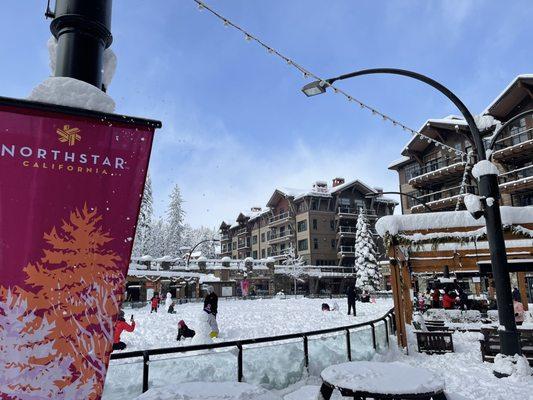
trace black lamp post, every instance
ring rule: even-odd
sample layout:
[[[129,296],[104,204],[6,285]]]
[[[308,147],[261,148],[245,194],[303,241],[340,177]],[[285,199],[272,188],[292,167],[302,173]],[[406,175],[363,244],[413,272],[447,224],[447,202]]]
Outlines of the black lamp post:
[[[46,15],[54,18],[51,23],[50,30],[58,42],[55,77],[69,77],[84,81],[102,89],[102,71],[104,50],[112,44],[111,23],[112,0],[56,0],[54,13],[47,11]]]
[[[190,259],[192,254],[197,247],[202,244],[208,242],[218,242],[221,240],[217,239],[207,239],[199,242],[194,245],[187,255],[186,265],[186,269],[190,268],[189,267]],[[185,293],[186,298],[188,298],[188,287],[189,285],[187,281],[186,280]]]
[[[480,195],[485,198],[491,198],[495,200],[491,206],[485,206],[483,214],[485,218],[492,270],[496,287],[499,320],[504,329],[499,329],[502,354],[507,355],[521,354],[520,337],[514,317],[510,277],[508,272],[507,259],[499,202],[500,196],[497,175],[480,175],[478,185]],[[318,81],[307,84],[301,89],[308,97],[324,93],[329,85],[336,81],[369,74],[391,74],[409,77],[425,83],[436,89],[446,96],[459,109],[468,125],[470,132],[469,139],[477,153],[477,161],[486,160],[485,148],[479,130],[471,113],[459,98],[446,87],[430,78],[415,72],[400,69],[386,68],[377,68],[358,71],[322,81]]]
[[[365,197],[368,198],[373,198],[378,197],[384,194],[395,194],[408,197],[414,200],[420,204],[425,207],[428,212],[433,212],[433,210],[424,202],[417,197],[416,196],[400,192],[392,191],[386,191],[388,192],[371,193],[366,195]]]

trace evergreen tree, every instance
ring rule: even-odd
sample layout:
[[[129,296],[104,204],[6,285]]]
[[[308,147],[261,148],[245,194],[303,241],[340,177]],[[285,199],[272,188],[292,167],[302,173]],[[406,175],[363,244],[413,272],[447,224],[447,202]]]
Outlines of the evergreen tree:
[[[140,256],[148,254],[151,240],[151,236],[153,212],[153,200],[151,179],[148,173],[145,185],[141,203],[133,249],[133,254],[136,256]]]
[[[377,252],[376,245],[369,229],[369,224],[364,214],[363,208],[361,210],[358,217],[356,228],[355,251],[356,286],[356,287],[371,292],[378,290],[380,281],[380,275],[376,256]]]
[[[167,227],[162,218],[158,218],[157,220],[152,222],[150,232],[151,232],[148,243],[147,248],[147,253],[144,255],[150,255],[154,257],[160,257],[165,255],[166,248],[167,244],[166,231],[167,233]]]
[[[169,206],[167,212],[167,223],[166,242],[165,251],[166,255],[175,256],[179,255],[179,249],[183,244],[182,240],[184,231],[184,216],[185,214],[182,207],[183,201],[180,189],[178,185],[175,185],[170,196]]]

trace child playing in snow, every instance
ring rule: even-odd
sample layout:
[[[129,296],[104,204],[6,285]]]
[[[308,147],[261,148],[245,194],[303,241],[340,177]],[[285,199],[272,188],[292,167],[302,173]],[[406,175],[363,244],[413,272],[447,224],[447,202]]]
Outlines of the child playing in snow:
[[[182,337],[185,338],[193,338],[195,335],[195,331],[189,328],[188,327],[182,319],[178,323],[178,330],[177,341],[180,341]]]
[[[156,312],[157,314],[157,311],[159,303],[159,296],[156,296],[155,293],[151,299],[151,312],[149,313]]]
[[[119,311],[119,317],[114,327],[114,340],[112,350],[123,350],[128,346],[124,343],[120,339],[121,334],[124,330],[128,332],[133,332],[135,328],[135,322],[132,314],[131,319],[131,325],[126,322],[124,316],[124,311]]]

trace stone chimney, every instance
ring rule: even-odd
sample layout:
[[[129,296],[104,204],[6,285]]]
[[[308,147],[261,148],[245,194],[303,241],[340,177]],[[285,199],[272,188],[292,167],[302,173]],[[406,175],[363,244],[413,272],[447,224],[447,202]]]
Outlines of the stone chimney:
[[[345,183],[345,179],[340,177],[337,177],[333,179],[333,183],[332,186],[335,187],[341,185]]]

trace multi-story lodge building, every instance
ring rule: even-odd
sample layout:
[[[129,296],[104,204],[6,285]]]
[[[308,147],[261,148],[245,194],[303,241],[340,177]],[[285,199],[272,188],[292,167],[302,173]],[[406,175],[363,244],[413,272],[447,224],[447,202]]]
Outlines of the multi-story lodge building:
[[[272,258],[277,261],[284,259],[287,249],[292,246],[298,256],[303,258],[307,264],[319,266],[335,265],[350,267],[354,265],[356,223],[358,215],[361,211],[367,216],[372,228],[376,220],[381,216],[393,214],[397,202],[380,195],[380,189],[373,188],[358,180],[347,182],[341,178],[334,178],[331,187],[325,182],[316,182],[311,189],[305,190],[281,188],[274,191],[267,203],[265,209],[252,208],[250,212],[241,212],[234,222],[225,221],[220,225],[221,241],[221,255],[237,259],[252,258],[256,260],[261,259]]]
[[[500,170],[499,182],[503,205],[518,206],[533,205],[533,75],[520,75],[487,107],[482,116],[476,118],[488,151],[495,132],[505,123],[514,119],[495,140],[491,153],[492,160]],[[426,203],[433,211],[445,211],[454,210],[459,202],[459,208],[464,209],[462,199],[466,193],[477,193],[477,184],[467,175],[464,190],[460,191],[467,159],[427,141],[424,137],[416,136],[402,150],[402,158],[391,164],[389,169],[398,171],[400,191],[410,196],[400,196],[403,214],[423,212],[427,209],[420,202]],[[471,148],[464,133],[469,130],[465,120],[454,115],[441,119],[429,119],[420,129],[421,134],[437,139],[448,146],[467,153]]]

